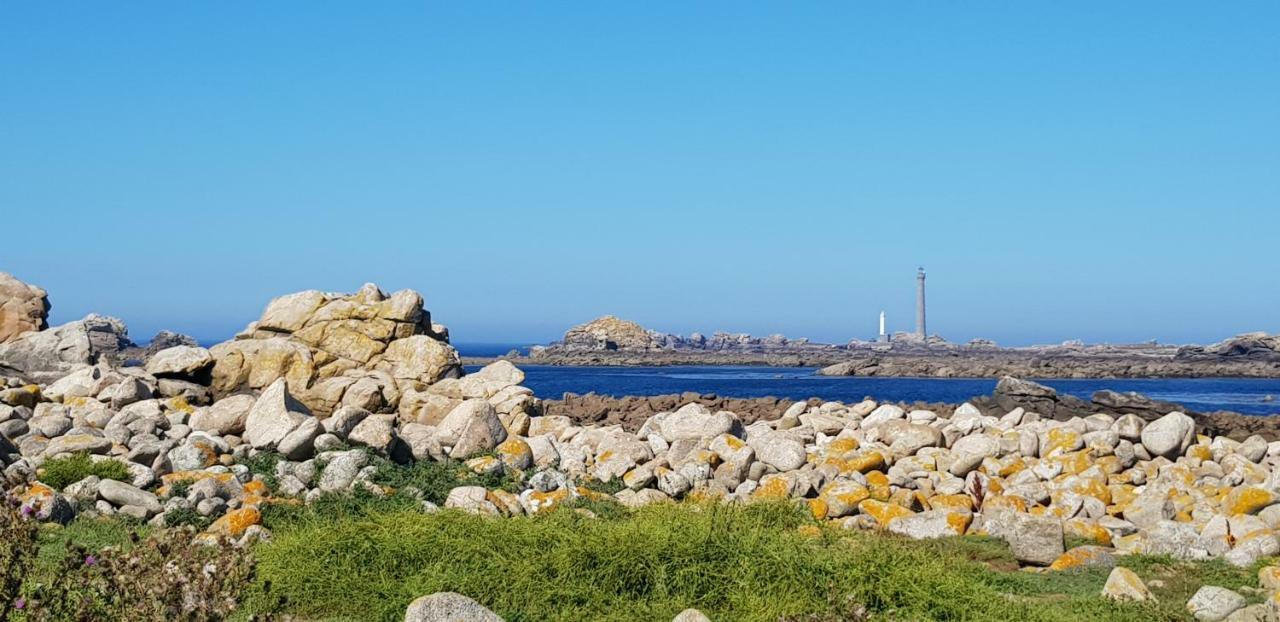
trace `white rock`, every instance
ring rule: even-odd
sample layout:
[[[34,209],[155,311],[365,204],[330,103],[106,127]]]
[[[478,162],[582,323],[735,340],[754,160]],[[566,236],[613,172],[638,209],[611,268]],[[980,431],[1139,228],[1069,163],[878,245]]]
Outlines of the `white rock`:
[[[1212,586],[1202,586],[1190,599],[1187,604],[1187,610],[1198,620],[1202,622],[1219,622],[1225,619],[1235,611],[1244,607],[1247,601],[1244,597],[1233,591],[1222,587]]]
[[[1140,435],[1142,444],[1152,456],[1161,456],[1171,459],[1175,459],[1184,453],[1194,440],[1195,423],[1192,418],[1180,412],[1171,412],[1145,426]]]
[[[244,438],[255,448],[273,448],[311,414],[306,407],[292,397],[288,392],[284,378],[275,381],[260,395],[246,417]]]
[[[408,607],[404,618],[405,622],[503,622],[502,618],[472,599],[454,592],[441,592],[415,599]]]

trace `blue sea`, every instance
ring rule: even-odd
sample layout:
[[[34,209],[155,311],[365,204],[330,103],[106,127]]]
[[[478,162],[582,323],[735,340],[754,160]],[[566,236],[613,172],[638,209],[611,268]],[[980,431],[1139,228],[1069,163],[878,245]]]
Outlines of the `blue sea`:
[[[959,403],[975,396],[991,394],[997,382],[993,379],[876,378],[816,376],[814,368],[778,368],[751,366],[588,367],[523,365],[527,385],[541,398],[558,398],[567,392],[582,394],[590,392],[612,396],[669,394],[686,392],[713,393],[723,396],[748,398],[769,396],[794,399],[817,398],[849,402],[871,397],[881,400]],[[1123,392],[1134,391],[1155,399],[1179,403],[1194,411],[1228,410],[1253,415],[1280,415],[1280,379],[1213,378],[1209,379],[1134,379],[1038,380],[1062,393],[1088,399],[1096,391],[1106,389]],[[1263,401],[1269,394],[1278,401]]]

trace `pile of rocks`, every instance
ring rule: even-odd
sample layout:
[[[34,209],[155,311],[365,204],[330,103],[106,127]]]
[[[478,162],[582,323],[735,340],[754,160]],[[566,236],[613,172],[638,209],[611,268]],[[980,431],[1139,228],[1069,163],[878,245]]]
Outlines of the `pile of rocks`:
[[[1186,603],[1186,609],[1195,619],[1204,622],[1261,622],[1280,619],[1280,566],[1265,566],[1258,571],[1258,587],[1253,588],[1246,586],[1240,590],[1265,596],[1264,602],[1248,605],[1248,599],[1238,592],[1224,587],[1207,585],[1200,587]],[[1155,601],[1154,597],[1148,587],[1136,573],[1124,567],[1113,567],[1102,591],[1103,596],[1119,602],[1131,601],[1136,602]]]
[[[443,326],[431,324],[420,295],[408,290],[388,296],[369,284],[353,295],[302,292],[272,300],[261,318],[234,340],[209,349],[188,345],[165,348],[150,355],[144,366],[120,366],[114,358],[89,363],[60,360],[70,368],[49,382],[29,382],[30,373],[0,379],[0,457],[6,481],[20,493],[30,513],[47,520],[67,521],[79,510],[108,515],[119,513],[163,523],[171,512],[190,512],[216,519],[211,531],[240,538],[260,519],[257,508],[272,491],[243,464],[263,452],[281,455],[279,495],[310,499],[324,493],[370,486],[369,455],[380,455],[398,461],[463,459],[495,450],[511,429],[524,430],[541,409],[516,367],[501,361],[465,378]],[[40,482],[46,461],[78,454],[124,464],[129,482],[89,477],[57,491]],[[53,339],[60,328],[25,333],[10,344]],[[8,359],[17,364],[49,371],[55,367],[35,355],[33,360]]]
[[[1055,420],[1022,407],[990,414],[966,402],[947,413],[874,402],[798,402],[771,419],[745,421],[733,412],[691,403],[650,416],[633,432],[620,425],[582,425],[566,416],[544,414],[516,367],[503,360],[464,376],[443,327],[432,324],[416,292],[386,295],[370,284],[352,296],[306,292],[278,298],[238,339],[208,349],[182,345],[159,351],[143,367],[83,366],[47,384],[24,384],[11,378],[0,392],[0,455],[9,484],[17,487],[34,515],[64,521],[77,509],[162,521],[175,510],[217,518],[211,532],[256,539],[259,506],[286,498],[306,500],[359,488],[390,494],[373,482],[372,454],[400,462],[459,460],[478,473],[506,473],[522,484],[518,493],[467,486],[453,489],[444,505],[494,515],[534,514],[579,497],[602,497],[600,482],[626,507],[686,498],[743,502],[787,498],[806,504],[817,520],[852,529],[878,529],[915,538],[984,533],[1006,539],[1021,564],[1057,569],[1112,563],[1115,555],[1152,552],[1189,560],[1221,557],[1240,566],[1280,552],[1280,443],[1255,435],[1242,440],[1196,434],[1196,420],[1176,411],[1149,422],[1136,415],[1101,412]],[[131,482],[86,479],[56,491],[39,483],[45,461],[75,453],[124,463]],[[243,464],[266,451],[280,456],[275,491]],[[1094,544],[1066,550],[1070,535]]]

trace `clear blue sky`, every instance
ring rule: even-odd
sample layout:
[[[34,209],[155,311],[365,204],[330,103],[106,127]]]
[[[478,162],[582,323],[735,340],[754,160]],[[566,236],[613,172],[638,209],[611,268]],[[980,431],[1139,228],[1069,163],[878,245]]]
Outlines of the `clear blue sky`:
[[[983,335],[1011,345],[1068,339],[1210,341],[1245,330],[1280,329],[1280,5],[1268,2],[804,2],[327,3],[9,2],[0,14],[0,268],[48,288],[58,323],[95,311],[122,317],[140,341],[164,327],[211,339],[227,336],[254,318],[273,295],[309,288],[352,291],[365,281],[420,291],[457,341],[541,341],[593,316],[612,312],[672,332],[727,330],[834,340],[874,336],[878,311],[887,310],[891,329],[910,329],[916,265],[929,270],[931,330],[957,341]]]

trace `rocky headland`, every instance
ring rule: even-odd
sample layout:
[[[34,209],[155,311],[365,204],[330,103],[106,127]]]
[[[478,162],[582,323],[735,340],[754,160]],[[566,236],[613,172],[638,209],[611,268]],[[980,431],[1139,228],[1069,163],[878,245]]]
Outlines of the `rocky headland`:
[[[500,358],[519,364],[653,366],[678,365],[757,365],[787,367],[820,367],[819,374],[834,376],[964,378],[999,378],[1005,376],[1034,378],[1259,377],[1280,377],[1280,336],[1263,333],[1246,333],[1209,346],[1184,346],[1157,344],[1089,344],[1073,341],[1055,345],[1003,348],[985,339],[957,345],[934,335],[925,340],[900,332],[887,342],[852,341],[845,344],[824,344],[777,335],[764,337],[718,332],[709,337],[696,333],[686,337],[653,331],[631,321],[606,316],[569,329],[561,341],[545,346],[534,346],[526,357],[515,353]],[[465,363],[482,364],[495,359],[468,358]]]
[[[389,294],[370,284],[351,295],[306,291],[277,298],[236,339],[208,348],[181,343],[122,360],[124,324],[99,316],[46,329],[19,303],[28,330],[9,336],[0,349],[6,377],[0,383],[0,454],[6,488],[22,509],[7,520],[68,524],[80,518],[124,518],[160,529],[181,525],[198,530],[193,541],[252,555],[258,542],[274,538],[269,516],[367,499],[397,500],[422,517],[443,510],[494,517],[543,516],[570,507],[591,521],[607,508],[632,509],[679,502],[747,506],[776,502],[804,508],[808,536],[845,532],[886,533],[910,540],[979,535],[1006,541],[1014,564],[1042,574],[1096,567],[1112,573],[1094,598],[1147,601],[1153,594],[1120,560],[1134,554],[1191,561],[1215,559],[1249,569],[1280,553],[1280,432],[1270,419],[1184,412],[1178,406],[1105,391],[1080,401],[1031,382],[1004,378],[994,395],[951,406],[734,399],[696,395],[650,398],[571,396],[553,402],[535,399],[518,367],[505,360],[465,374],[445,327],[432,321],[419,294],[407,290]],[[439,594],[414,601],[404,619],[499,619],[479,603],[455,594]],[[1191,596],[1189,612],[1248,610],[1249,599],[1227,588]],[[238,576],[197,564],[199,580],[173,586],[176,612],[194,606],[193,586]],[[1251,606],[1251,615],[1276,615],[1280,599],[1269,595],[1280,583],[1264,577],[1259,589],[1269,600]],[[1188,356],[1237,356],[1239,347],[1191,351]],[[1269,356],[1270,338],[1260,337],[1244,356]],[[90,555],[73,572],[101,563]],[[238,606],[234,596],[208,608]],[[377,534],[358,531],[361,543]],[[308,526],[323,535],[324,522]]]

